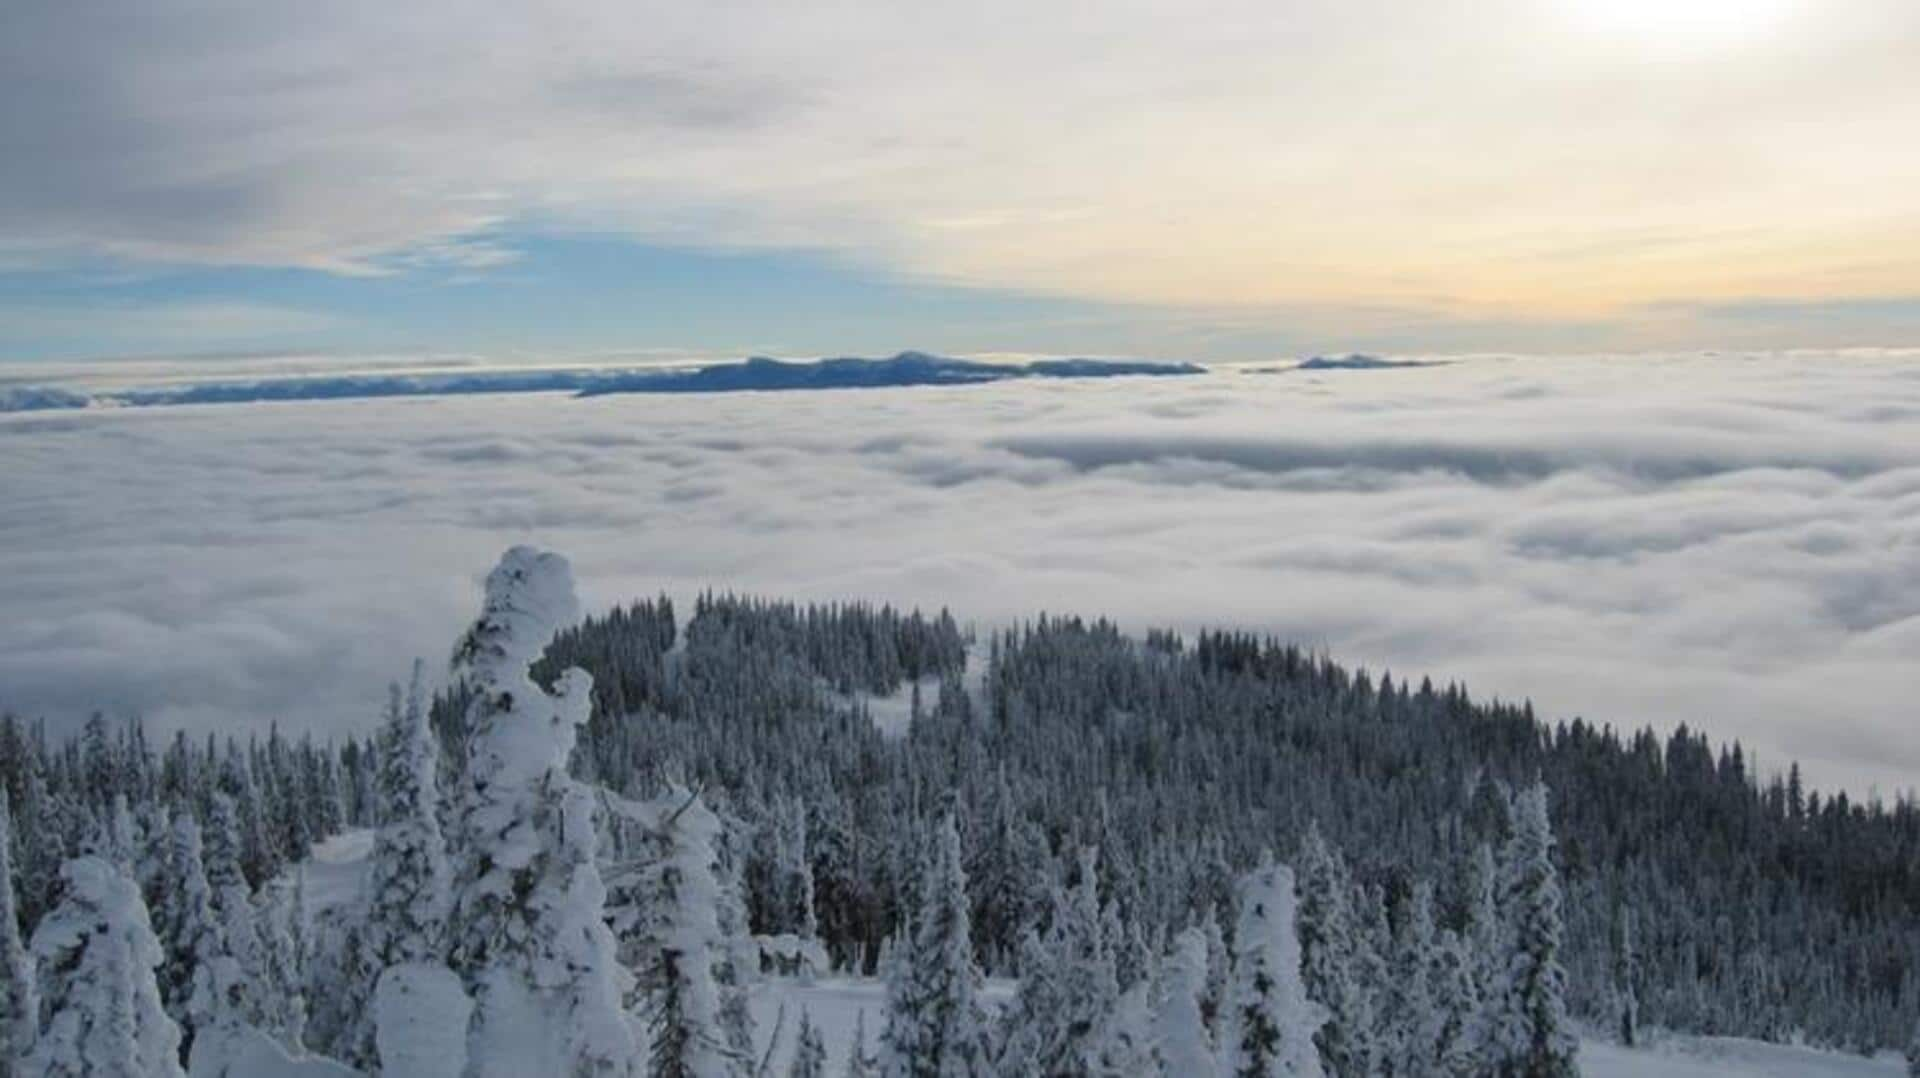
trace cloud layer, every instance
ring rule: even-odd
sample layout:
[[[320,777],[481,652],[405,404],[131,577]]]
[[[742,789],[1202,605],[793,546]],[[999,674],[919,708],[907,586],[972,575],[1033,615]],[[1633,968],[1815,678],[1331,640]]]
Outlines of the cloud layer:
[[[573,0],[533,8],[493,2],[196,4],[172,0],[17,0],[0,19],[0,237],[22,264],[100,252],[145,261],[309,267],[365,275],[435,265],[484,270],[513,260],[500,228],[590,229],[709,248],[806,248],[939,280],[1189,309],[1264,309],[1376,329],[1410,321],[1581,321],[1632,308],[1638,318],[1686,320],[1678,304],[1887,299],[1920,294],[1920,153],[1904,135],[1920,126],[1920,8],[1904,0],[1716,5],[1751,13],[1723,27],[1675,21],[1658,5],[1572,0],[1487,0],[1462,19],[1457,6],[1424,0],[1221,0],[1201,5],[1130,1],[1085,8],[1004,0],[958,5],[729,1],[720,6]],[[1635,19],[1593,17],[1617,5]]]
[[[1920,606],[1920,355],[1809,355],[1570,360],[1481,358],[1421,368],[1256,375],[1228,370],[1182,378],[799,394],[575,399],[546,395],[266,404],[0,416],[8,498],[0,544],[0,705],[70,724],[93,708],[144,712],[164,727],[368,729],[388,681],[417,653],[437,661],[474,608],[476,579],[508,543],[531,540],[569,552],[592,602],[720,586],[811,598],[862,596],[939,605],[986,623],[1048,610],[1114,614],[1130,626],[1233,624],[1326,646],[1344,660],[1467,682],[1477,693],[1532,697],[1547,713],[1629,725],[1688,722],[1746,742],[1769,768],[1800,757],[1819,780],[1893,791],[1920,782],[1920,748],[1911,735]]]

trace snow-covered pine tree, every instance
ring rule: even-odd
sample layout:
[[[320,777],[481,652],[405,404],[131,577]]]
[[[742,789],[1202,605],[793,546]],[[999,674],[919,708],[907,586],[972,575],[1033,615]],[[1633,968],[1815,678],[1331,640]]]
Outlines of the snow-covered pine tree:
[[[59,805],[48,788],[45,779],[46,766],[41,752],[35,752],[26,763],[21,781],[16,828],[19,847],[18,889],[16,896],[24,924],[35,924],[52,905],[59,883],[59,875],[66,849]]]
[[[981,976],[974,962],[969,924],[969,899],[955,811],[950,809],[939,821],[927,874],[921,882],[919,911],[911,938],[896,957],[888,988],[888,1019],[882,1047],[881,1072],[889,1078],[972,1078],[990,1073],[984,1016],[978,998]]]
[[[421,665],[416,662],[404,702],[398,684],[389,686],[389,700],[379,737],[377,784],[379,823],[368,862],[366,913],[355,935],[349,982],[338,987],[358,1004],[349,1012],[358,1018],[346,1043],[340,1046],[343,1058],[356,1066],[369,1067],[377,1057],[379,1011],[371,1005],[383,971],[411,963],[439,963],[445,952],[445,925],[450,899],[450,877],[439,817],[437,778],[437,742],[429,725]]]
[[[417,662],[403,703],[398,685],[391,686],[388,710],[380,735],[378,782],[380,826],[375,835],[368,868],[366,935],[368,953],[380,966],[437,959],[443,948],[450,885],[444,842],[439,823],[439,795],[436,778],[437,743],[429,725],[421,667]]]
[[[1142,979],[1120,993],[1108,1022],[1098,1061],[1098,1072],[1105,1074],[1140,1074],[1149,1072],[1153,1065],[1151,1029],[1153,1019],[1152,1002],[1152,968],[1149,962]]]
[[[292,924],[295,889],[291,881],[276,877],[261,890],[256,907],[255,923],[260,943],[261,968],[257,971],[257,983],[264,987],[260,1028],[290,1052],[301,1053],[306,1022],[305,978]]]
[[[31,945],[43,975],[41,1023],[23,1072],[45,1078],[180,1078],[179,1029],[163,1010],[153,972],[164,958],[137,885],[106,859],[82,856],[63,865],[64,898],[38,925]]]
[[[798,1031],[794,1055],[788,1073],[791,1078],[826,1078],[826,1050],[819,1028],[813,1024],[810,1013],[803,1007]]]
[[[1438,934],[1430,972],[1430,981],[1439,1016],[1435,1061],[1436,1073],[1453,1078],[1472,1078],[1482,1072],[1481,1050],[1486,1041],[1482,1027],[1485,1009],[1475,976],[1476,961],[1459,935],[1443,928]]]
[[[779,855],[777,892],[781,905],[781,922],[783,927],[804,939],[811,940],[817,937],[814,878],[809,853],[807,810],[805,801],[795,798],[779,801],[781,813],[777,825]]]
[[[1314,1036],[1326,1018],[1323,1007],[1309,999],[1302,979],[1300,946],[1296,928],[1297,898],[1292,870],[1267,858],[1240,883],[1234,949],[1234,972],[1222,1053],[1236,1078],[1273,1078],[1284,1075],[1317,1078],[1324,1074]]]
[[[748,990],[758,971],[757,946],[750,933],[741,888],[735,837],[723,820],[716,843],[714,869],[718,893],[714,914],[721,935],[713,966],[713,975],[720,999],[720,1024],[729,1047],[736,1058],[750,1059],[754,1051],[753,1022],[749,1007]]]
[[[483,610],[457,650],[456,663],[471,689],[467,783],[458,823],[462,836],[449,925],[452,965],[474,999],[467,1053],[471,1078],[516,1078],[523,1075],[620,1076],[632,1073],[639,1051],[621,1006],[622,988],[614,938],[602,919],[605,890],[598,871],[592,796],[567,771],[578,728],[589,717],[591,678],[575,667],[561,673],[551,693],[532,682],[530,670],[558,629],[579,617],[571,571],[563,557],[517,546],[506,553],[487,579]]]
[[[1562,935],[1561,888],[1552,856],[1555,842],[1549,818],[1546,787],[1537,783],[1518,794],[1514,801],[1513,829],[1502,855],[1503,905],[1508,922],[1507,987],[1500,1022],[1493,1034],[1498,1048],[1497,1072],[1508,1078],[1563,1078],[1577,1074],[1577,1041],[1572,1032],[1566,1008],[1566,973],[1561,963]]]
[[[849,1046],[847,1062],[842,1072],[843,1078],[872,1078],[878,1072],[878,1065],[868,1052],[865,1017],[866,1012],[863,1007],[857,1014],[853,1038]]]
[[[1205,985],[1200,1001],[1201,1011],[1207,1025],[1214,1033],[1217,1045],[1221,1020],[1230,990],[1232,966],[1231,956],[1215,907],[1209,904],[1198,926],[1205,939],[1207,960]]]
[[[136,815],[137,830],[135,876],[152,911],[158,902],[167,873],[171,846],[171,813],[166,804],[156,799],[145,803]]]
[[[1098,899],[1097,850],[1091,847],[1082,849],[1075,885],[1054,892],[1052,917],[1045,937],[1030,932],[1021,950],[1019,988],[1002,1021],[1002,1043],[997,1063],[998,1072],[1007,1078],[1028,1074],[1085,1074],[1098,1072],[1107,1053],[1120,995],[1109,936]]]
[[[159,889],[159,903],[154,912],[154,926],[166,948],[157,983],[167,1012],[182,1028],[183,1040],[189,1047],[195,1031],[210,1023],[212,1015],[203,1011],[214,1002],[212,993],[196,998],[196,984],[213,973],[212,963],[225,954],[213,909],[211,890],[204,866],[200,828],[191,814],[183,809],[175,815],[168,835],[163,887]]]
[[[106,852],[112,862],[131,878],[138,882],[139,835],[125,792],[114,792],[106,823]]]
[[[1479,843],[1466,862],[1463,897],[1464,915],[1461,938],[1470,966],[1478,1007],[1472,1021],[1463,1027],[1463,1053],[1487,1070],[1497,1065],[1499,1028],[1505,1010],[1510,978],[1507,958],[1511,949],[1508,926],[1502,914],[1499,867],[1489,844]]]
[[[34,1042],[39,1009],[35,970],[21,938],[13,881],[12,851],[13,839],[9,799],[6,789],[0,785],[0,1075],[12,1075],[14,1062],[24,1056]]]
[[[1433,917],[1433,893],[1430,883],[1417,881],[1402,906],[1394,928],[1389,985],[1385,986],[1385,1015],[1389,1020],[1390,1038],[1382,1069],[1386,1075],[1421,1078],[1433,1072],[1441,1035],[1442,1018],[1434,996],[1431,973],[1435,958],[1435,927]]]
[[[1217,1067],[1212,1034],[1201,1011],[1201,1001],[1207,990],[1208,964],[1208,943],[1204,930],[1193,926],[1176,936],[1170,953],[1162,960],[1154,988],[1151,1039],[1153,1060],[1164,1078],[1208,1078],[1216,1073]]]
[[[1316,825],[1310,824],[1302,843],[1300,854],[1298,929],[1302,958],[1302,975],[1309,997],[1326,1008],[1326,1020],[1315,1035],[1324,1063],[1335,1078],[1370,1078],[1381,1070],[1381,1053],[1375,1042],[1376,1021],[1371,988],[1363,976],[1359,952],[1367,945],[1351,906],[1354,887],[1341,855],[1327,844]]]
[[[656,807],[659,822],[653,827],[661,856],[647,870],[641,890],[642,917],[633,927],[638,963],[636,974],[651,1043],[649,1074],[655,1078],[721,1078],[748,1073],[752,1064],[730,1041],[723,1021],[720,990],[714,975],[725,943],[716,916],[722,886],[715,872],[715,843],[722,825],[701,798],[676,787],[668,790]]]
[[[236,800],[221,791],[212,795],[204,852],[211,907],[219,939],[217,950],[231,959],[234,965],[214,978],[216,1001],[204,1016],[216,1023],[243,1023],[283,1040],[297,1031],[298,985],[291,983],[282,949],[283,935],[255,900],[244,873],[248,832],[259,829],[242,827]],[[237,970],[239,980],[226,984],[226,977]]]
[[[1611,941],[1613,996],[1618,1017],[1616,1030],[1622,1044],[1629,1047],[1635,1046],[1639,1039],[1639,1006],[1638,989],[1640,978],[1639,946],[1636,913],[1630,905],[1622,902],[1615,905]]]

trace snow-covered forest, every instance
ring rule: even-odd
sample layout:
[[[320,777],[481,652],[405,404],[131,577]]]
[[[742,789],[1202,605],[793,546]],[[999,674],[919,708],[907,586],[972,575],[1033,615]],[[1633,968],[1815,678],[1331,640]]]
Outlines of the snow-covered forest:
[[[0,1066],[20,1075],[756,1075],[766,1073],[916,1076],[1135,1074],[1547,1077],[1580,1073],[1582,1036],[1633,1046],[1663,1030],[1860,1051],[1905,1049],[1920,1075],[1920,805],[1812,791],[1702,734],[1542,723],[1528,707],[1471,700],[1463,688],[1358,672],[1288,644],[1227,632],[1129,638],[1108,623],[1056,616],[979,634],[942,614],[704,595],[684,621],[664,597],[582,620],[564,559],[515,547],[489,576],[479,617],[457,644],[443,689],[417,665],[369,739],[149,740],[140,721],[96,717],[78,738],[56,742],[27,717],[0,722]],[[885,986],[878,1020],[847,1035],[824,1014],[753,1006],[757,983],[876,978]],[[368,835],[364,871],[346,900],[309,895],[309,849],[350,832]]]

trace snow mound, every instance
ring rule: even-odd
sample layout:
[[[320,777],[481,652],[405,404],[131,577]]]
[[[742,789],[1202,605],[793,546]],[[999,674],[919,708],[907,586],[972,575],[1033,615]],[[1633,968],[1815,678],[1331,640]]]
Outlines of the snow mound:
[[[368,862],[375,835],[371,828],[340,833],[313,846],[306,864],[306,903],[311,915],[316,918],[327,911],[352,907],[361,901],[364,895]]]
[[[831,693],[836,702],[849,708],[862,708],[879,733],[889,739],[897,739],[906,736],[910,729],[913,712],[913,696],[916,684],[921,694],[923,710],[931,710],[939,697],[940,679],[936,676],[922,679],[918,682],[903,682],[893,693],[882,695],[858,691],[851,693]]]
[[[268,1035],[250,1027],[240,1026],[205,1031],[197,1037],[192,1054],[191,1078],[363,1078],[361,1072],[330,1059],[291,1055]]]
[[[1888,1054],[1874,1059],[1789,1045],[1778,1045],[1736,1038],[1673,1036],[1633,1050],[1610,1042],[1584,1041],[1578,1058],[1584,1078],[1899,1078],[1905,1073],[1903,1064]]]
[[[383,1072],[415,1078],[459,1078],[466,1065],[466,1036],[472,1005],[455,974],[439,964],[414,963],[390,968],[381,975],[375,994],[378,1050]]]
[[[1633,1050],[1601,1040],[1582,1040],[1578,1060],[1583,1078],[1904,1078],[1903,1064],[1889,1054],[1873,1059],[1844,1054],[1730,1038],[1696,1038],[1675,1035]],[[772,1046],[772,1073],[782,1073],[791,1057],[800,1016],[803,1010],[820,1030],[827,1050],[829,1074],[839,1073],[844,1066],[857,1024],[863,1014],[868,1053],[877,1051],[877,1035],[884,1026],[886,1011],[885,983],[872,978],[832,978],[808,984],[792,981],[767,981],[755,987],[751,1005],[761,1038],[756,1050],[767,1053],[767,1040],[783,1007],[787,1023],[780,1043]],[[1003,1007],[1015,988],[1015,982],[989,978],[980,997],[992,1012]]]

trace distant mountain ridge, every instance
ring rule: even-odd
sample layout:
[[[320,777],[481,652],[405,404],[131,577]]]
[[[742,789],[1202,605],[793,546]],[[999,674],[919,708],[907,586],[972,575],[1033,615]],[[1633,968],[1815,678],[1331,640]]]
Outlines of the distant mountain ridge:
[[[885,359],[841,357],[795,362],[757,356],[738,363],[712,365],[689,371],[642,371],[627,374],[581,389],[580,397],[619,393],[680,393],[896,387],[978,384],[1026,378],[1091,378],[1133,376],[1174,376],[1204,373],[1204,368],[1190,363],[1072,358],[1011,364],[949,358],[916,351],[905,351]]]
[[[59,386],[0,386],[0,413],[111,407],[136,407],[566,391],[582,397],[622,393],[708,393],[967,385],[1026,378],[1090,378],[1203,374],[1206,369],[1193,363],[1081,358],[1035,360],[1024,363],[994,363],[906,351],[884,359],[841,357],[792,362],[763,356],[691,368],[578,368],[408,373],[373,373],[224,380],[87,392]]]

